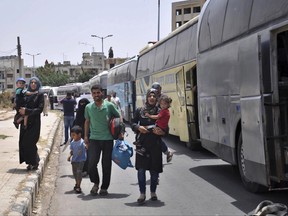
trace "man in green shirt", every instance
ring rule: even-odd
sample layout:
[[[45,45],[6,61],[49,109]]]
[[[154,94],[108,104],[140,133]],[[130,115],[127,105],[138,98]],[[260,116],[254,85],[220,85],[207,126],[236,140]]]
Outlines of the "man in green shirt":
[[[88,172],[90,179],[94,184],[90,192],[93,195],[97,195],[99,187],[100,180],[97,166],[100,158],[102,152],[102,184],[99,193],[101,195],[107,195],[108,191],[107,190],[110,184],[112,162],[113,138],[109,129],[109,120],[113,117],[120,117],[119,112],[111,102],[103,100],[103,93],[101,85],[94,85],[91,89],[91,93],[95,103],[88,104],[85,108],[85,133],[84,140],[88,147]]]

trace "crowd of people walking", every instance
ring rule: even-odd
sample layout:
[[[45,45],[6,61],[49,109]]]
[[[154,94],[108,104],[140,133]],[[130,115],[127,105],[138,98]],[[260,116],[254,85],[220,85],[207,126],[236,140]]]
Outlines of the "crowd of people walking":
[[[105,99],[103,90],[100,85],[95,85],[91,87],[92,103],[86,98],[80,99],[77,104],[70,91],[60,103],[63,104],[64,126],[64,143],[59,146],[70,144],[70,151],[67,159],[72,165],[72,172],[75,179],[75,184],[74,189],[77,194],[82,192],[81,186],[82,177],[88,175],[93,186],[90,191],[91,196],[99,194],[104,196],[108,195],[108,189],[111,181],[112,153],[114,143],[114,139],[109,129],[109,120],[113,118],[121,118],[121,102],[114,92]],[[137,108],[131,123],[131,128],[135,132],[136,154],[135,161],[140,195],[137,201],[140,205],[146,201],[146,171],[150,172],[150,186],[151,200],[155,201],[158,200],[156,193],[158,182],[159,174],[163,172],[162,152],[167,155],[167,161],[171,161],[173,154],[162,140],[161,136],[168,135],[169,107],[172,100],[164,96],[159,100],[161,93],[161,89],[152,88],[147,91],[145,106]],[[37,143],[39,139],[41,126],[41,114],[43,111],[43,116],[48,116],[48,99],[47,95],[41,93],[41,81],[36,77],[32,77],[29,82],[27,90],[24,88],[25,84],[25,80],[21,78],[17,80],[18,88],[16,102],[17,106],[14,122],[15,126],[20,126],[19,145],[19,159],[20,163],[24,162],[28,165],[26,170],[34,170],[38,169],[40,159],[38,154]],[[102,177],[99,176],[98,165],[100,158],[102,167]],[[123,139],[123,133],[119,135],[118,139]],[[76,103],[78,106],[75,117],[75,109]],[[17,119],[21,116],[21,120]],[[140,149],[145,150],[141,152]]]

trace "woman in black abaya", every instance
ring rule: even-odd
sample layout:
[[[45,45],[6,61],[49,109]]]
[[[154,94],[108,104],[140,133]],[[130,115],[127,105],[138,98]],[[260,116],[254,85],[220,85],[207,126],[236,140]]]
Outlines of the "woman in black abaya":
[[[40,135],[41,123],[41,114],[43,110],[44,106],[44,97],[43,93],[40,93],[41,84],[40,80],[36,77],[31,77],[27,90],[31,92],[37,92],[36,94],[32,94],[26,97],[26,107],[21,107],[19,111],[21,115],[28,115],[28,120],[27,127],[24,126],[22,121],[20,128],[19,143],[19,156],[20,164],[24,162],[28,165],[26,170],[34,170],[38,169],[40,159],[38,153],[37,143],[39,139]]]

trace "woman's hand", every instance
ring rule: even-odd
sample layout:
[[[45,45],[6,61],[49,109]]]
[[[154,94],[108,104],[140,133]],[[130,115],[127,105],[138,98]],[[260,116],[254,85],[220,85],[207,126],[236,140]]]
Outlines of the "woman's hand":
[[[144,126],[139,126],[138,131],[141,133],[145,134],[149,132]]]
[[[165,135],[165,133],[161,128],[157,127],[156,127],[154,128],[153,129],[153,133],[157,135],[161,136]]]

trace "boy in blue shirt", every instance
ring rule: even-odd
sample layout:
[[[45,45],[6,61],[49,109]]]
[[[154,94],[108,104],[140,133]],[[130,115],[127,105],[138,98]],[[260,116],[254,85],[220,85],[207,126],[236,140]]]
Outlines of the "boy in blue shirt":
[[[86,146],[83,139],[81,137],[82,133],[82,129],[80,126],[76,125],[72,127],[71,132],[71,138],[73,139],[70,144],[70,154],[66,160],[71,161],[73,174],[74,177],[76,182],[74,189],[76,193],[81,193],[82,191],[80,185],[81,187],[82,176],[82,172],[84,164],[87,158],[86,150]]]

